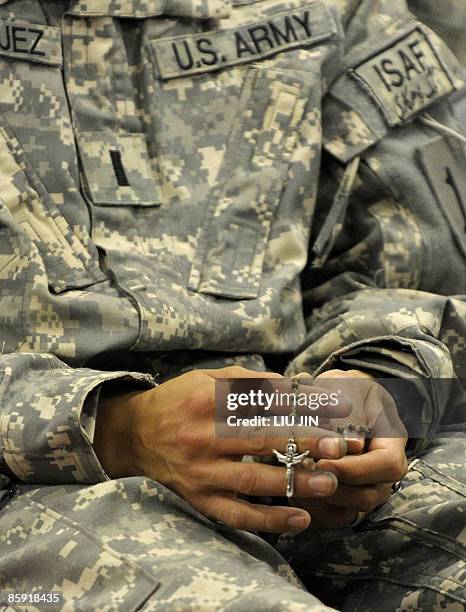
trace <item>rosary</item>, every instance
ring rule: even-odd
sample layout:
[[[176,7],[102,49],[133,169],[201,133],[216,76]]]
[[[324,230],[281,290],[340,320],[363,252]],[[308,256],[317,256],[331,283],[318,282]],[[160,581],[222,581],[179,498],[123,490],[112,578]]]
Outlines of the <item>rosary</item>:
[[[284,454],[274,449],[272,450],[278,461],[286,466],[286,495],[289,499],[294,493],[294,472],[295,466],[300,464],[309,454],[309,450],[299,454],[298,446],[295,437],[294,427],[297,414],[296,409],[296,397],[299,384],[299,375],[291,378],[291,386],[295,401],[289,414],[292,419],[291,431]],[[337,426],[335,430],[337,434],[345,436],[355,434],[366,438],[366,447],[373,433],[373,426],[358,426],[351,424]]]
[[[299,453],[297,444],[294,435],[294,425],[297,414],[296,409],[296,401],[293,405],[289,416],[292,417],[292,421],[291,434],[288,440],[285,453],[281,453],[273,448],[273,451],[278,461],[286,466],[286,496],[290,499],[294,493],[294,472],[295,466],[301,463],[306,458],[309,453],[309,449],[303,453]],[[296,400],[296,394],[299,384],[298,378],[296,376],[292,378],[292,390]]]

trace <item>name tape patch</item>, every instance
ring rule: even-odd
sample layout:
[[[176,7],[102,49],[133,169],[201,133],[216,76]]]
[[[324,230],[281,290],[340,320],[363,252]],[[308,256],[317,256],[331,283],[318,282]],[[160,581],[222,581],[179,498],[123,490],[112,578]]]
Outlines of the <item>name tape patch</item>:
[[[0,18],[0,55],[13,59],[17,59],[43,63],[60,66],[62,65],[62,58],[61,35],[59,29],[53,27],[16,21],[11,21]]]
[[[306,6],[279,12],[248,25],[223,30],[206,32],[192,35],[180,36],[154,41],[153,46],[155,57],[161,78],[166,79],[217,70],[221,68],[254,61],[300,45],[315,43],[331,37],[336,33],[336,25],[328,8],[321,2],[314,2]]]
[[[446,66],[441,61],[426,32],[420,27],[415,27],[412,31],[354,69],[350,73],[366,90],[380,107],[388,124],[392,127],[408,119],[438,99],[450,93],[454,88],[454,84]]]

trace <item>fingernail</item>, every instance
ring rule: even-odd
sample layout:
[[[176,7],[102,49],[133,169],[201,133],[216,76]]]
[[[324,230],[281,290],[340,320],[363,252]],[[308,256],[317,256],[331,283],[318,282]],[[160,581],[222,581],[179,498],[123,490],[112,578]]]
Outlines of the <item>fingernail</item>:
[[[319,442],[319,450],[325,458],[339,458],[346,454],[346,441],[342,438],[322,438]]]
[[[287,522],[288,526],[294,531],[297,530],[298,533],[306,528],[308,524],[308,516],[304,514],[295,514],[290,517]]]
[[[365,438],[359,436],[353,435],[344,436],[347,444],[347,451],[350,453],[363,451],[365,443]]]
[[[320,496],[327,496],[333,493],[336,488],[336,477],[332,474],[316,474],[308,479],[308,485],[310,489],[315,495]]]
[[[353,442],[364,443],[365,439],[363,436],[356,434],[352,432],[347,432],[349,433],[344,433],[344,439],[349,442]]]

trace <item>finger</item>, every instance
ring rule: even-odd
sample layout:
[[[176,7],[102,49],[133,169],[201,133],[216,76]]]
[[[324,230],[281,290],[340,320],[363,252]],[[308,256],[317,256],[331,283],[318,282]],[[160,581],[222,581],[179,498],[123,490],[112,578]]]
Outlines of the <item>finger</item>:
[[[236,463],[231,461],[216,461],[214,469],[211,464],[206,467],[206,473],[202,475],[202,481],[211,486],[245,495],[260,496],[286,496],[286,468],[251,462]],[[310,473],[305,470],[295,469],[294,478],[294,485],[296,496],[301,497],[323,497],[333,495],[337,490],[338,482],[335,476],[326,472]]]
[[[342,436],[346,443],[346,454],[359,454],[363,452],[365,447],[366,439],[364,436],[359,435],[354,432],[343,432]],[[319,424],[320,428],[330,431],[334,432],[333,425],[334,427],[334,423],[326,419],[319,419]]]
[[[305,459],[304,459],[301,465],[302,469],[307,471],[308,472],[313,472],[315,469],[316,464],[313,458],[307,458]]]
[[[214,369],[201,369],[202,372],[215,379],[221,378],[222,379],[229,378],[233,379],[238,378],[267,379],[265,378],[276,379],[284,378],[283,376],[274,372],[268,372],[256,371],[245,368],[244,367],[235,365],[236,366],[230,366]]]
[[[254,504],[228,496],[219,494],[206,497],[197,507],[204,514],[237,529],[274,533],[287,533],[292,532],[297,533],[307,528],[311,522],[311,518],[308,512],[299,508]]]
[[[378,388],[374,388],[368,397],[367,406],[367,412],[368,418],[374,426],[374,436],[380,438],[399,438],[406,441],[408,437],[407,431],[405,426],[399,415],[398,409],[395,402],[390,394],[379,385]]]
[[[375,437],[371,439],[369,444],[368,451],[381,450],[385,450],[389,452],[396,453],[404,454],[406,446],[407,441],[407,437],[401,436],[396,437],[391,437],[387,438]]]
[[[248,455],[271,456],[276,455],[275,450],[283,456],[286,452],[286,447],[289,434],[289,428],[285,436],[273,437],[273,428],[269,427],[250,428],[236,432],[236,437],[216,437],[216,449],[219,454],[230,455]],[[347,448],[346,443],[343,437],[333,432],[315,427],[310,427],[308,437],[297,437],[298,450],[299,454],[309,451],[309,456],[313,458],[329,458],[336,459],[344,456]]]
[[[296,505],[305,509],[309,512],[312,518],[311,528],[330,528],[335,529],[342,528],[350,524],[355,519],[356,511],[352,510],[330,505],[324,501],[314,500],[305,501],[303,504],[301,500],[293,500],[291,501]]]
[[[363,452],[365,443],[365,439],[364,435],[358,434],[354,429],[358,426],[366,427],[368,423],[373,424],[379,412],[383,410],[383,406],[379,396],[379,389],[382,389],[374,380],[370,375],[356,370],[351,370],[344,372],[340,370],[333,370],[323,373],[316,378],[315,382],[321,386],[331,389],[337,390],[343,395],[351,397],[353,404],[353,408],[349,418],[346,422],[339,423],[339,426],[345,429],[343,433],[348,444],[348,453],[353,454],[357,454]],[[368,396],[372,397],[371,407],[378,409],[377,413],[371,416],[368,411]],[[322,423],[321,426],[329,427]],[[335,427],[335,422],[332,428]]]
[[[352,378],[367,379],[372,381],[376,380],[373,376],[365,372],[358,370],[353,369],[347,370],[334,369],[323,372],[316,377],[315,380],[333,378],[339,379],[344,378]]]
[[[405,452],[405,442],[397,438],[372,441],[368,452],[360,456],[348,455],[336,461],[323,460],[318,462],[317,469],[333,472],[341,483],[353,485],[368,485],[382,483],[393,483],[403,478],[407,470],[407,462]]]
[[[366,438],[365,437],[354,432],[346,432],[342,433],[347,445],[347,454],[357,455],[363,452],[364,450]]]
[[[343,418],[349,416],[353,408],[353,404],[351,398],[343,393],[332,391],[323,386],[315,385],[312,379],[304,377],[298,379],[299,383],[295,390],[291,393],[291,397],[298,396],[298,400],[295,405],[300,414],[308,411],[315,412],[321,419],[334,418]],[[282,393],[285,400],[290,393],[290,388],[291,384],[290,379],[283,379],[278,381],[274,381],[273,386],[277,393]],[[281,402],[273,405],[273,411],[282,409],[280,413],[289,414],[289,408],[293,407],[293,403]]]
[[[358,512],[362,512],[369,513],[389,500],[391,492],[392,484],[382,484],[363,486],[353,486],[340,484],[336,492],[332,496],[327,498],[326,502],[332,506],[349,509]]]

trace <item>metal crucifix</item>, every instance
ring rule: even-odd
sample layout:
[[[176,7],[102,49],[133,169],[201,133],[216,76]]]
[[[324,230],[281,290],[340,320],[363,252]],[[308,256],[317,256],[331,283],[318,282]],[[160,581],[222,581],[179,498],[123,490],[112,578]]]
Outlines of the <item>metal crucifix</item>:
[[[273,451],[279,462],[285,464],[286,468],[286,496],[289,498],[293,496],[294,492],[294,470],[295,466],[302,462],[309,453],[309,450],[302,453],[298,453],[298,448],[295,440],[292,436],[288,441],[285,453],[283,454],[273,448]]]

